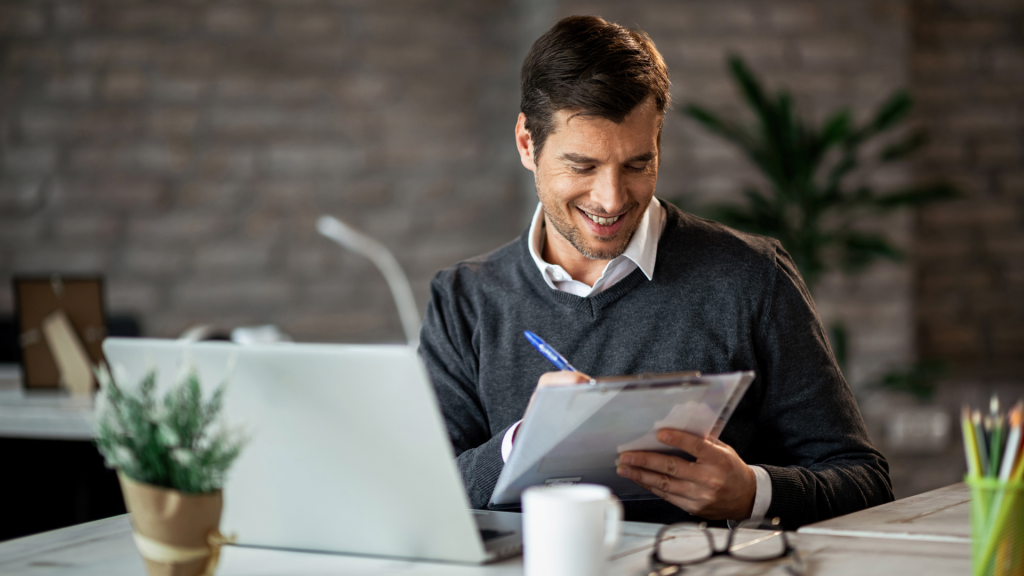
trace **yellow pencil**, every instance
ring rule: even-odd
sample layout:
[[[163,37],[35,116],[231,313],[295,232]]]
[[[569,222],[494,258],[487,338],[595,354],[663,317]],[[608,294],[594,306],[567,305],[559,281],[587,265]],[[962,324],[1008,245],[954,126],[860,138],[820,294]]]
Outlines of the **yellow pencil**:
[[[982,471],[980,458],[973,426],[971,412],[968,406],[964,405],[962,409],[962,428],[963,440],[968,470],[968,475],[973,478],[980,478]]]

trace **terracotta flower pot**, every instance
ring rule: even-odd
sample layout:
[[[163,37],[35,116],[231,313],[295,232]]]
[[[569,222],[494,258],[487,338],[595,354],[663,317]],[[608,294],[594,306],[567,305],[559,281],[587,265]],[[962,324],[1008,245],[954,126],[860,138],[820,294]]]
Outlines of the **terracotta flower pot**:
[[[221,492],[192,495],[165,488],[139,483],[119,474],[119,478],[127,508],[131,515],[134,539],[150,576],[195,576],[213,573],[219,553],[219,546],[222,541],[219,530],[223,502]]]

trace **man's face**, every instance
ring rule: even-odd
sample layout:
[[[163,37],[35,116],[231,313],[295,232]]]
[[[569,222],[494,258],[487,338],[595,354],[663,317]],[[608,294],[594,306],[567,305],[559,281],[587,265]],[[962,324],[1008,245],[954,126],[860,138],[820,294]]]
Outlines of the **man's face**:
[[[555,256],[582,257],[592,260],[610,260],[623,253],[651,201],[655,190],[659,157],[658,136],[663,118],[651,99],[639,104],[620,124],[601,117],[578,115],[570,109],[555,113],[553,129],[546,140],[540,157],[536,158],[521,114],[516,137],[523,164],[535,173],[535,183],[548,225],[547,238]]]

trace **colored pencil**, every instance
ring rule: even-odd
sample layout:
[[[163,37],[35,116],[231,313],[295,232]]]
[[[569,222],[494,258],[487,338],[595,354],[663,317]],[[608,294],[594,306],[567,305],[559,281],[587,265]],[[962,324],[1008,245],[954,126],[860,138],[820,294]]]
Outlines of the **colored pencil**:
[[[977,448],[980,461],[979,475],[984,477],[989,475],[989,461],[985,439],[986,437],[983,428],[981,412],[975,408],[972,414],[972,423],[974,431],[974,436],[975,444]]]
[[[1009,480],[1015,465],[1020,458],[1020,449],[1022,430],[1022,422],[1024,418],[1020,404],[1011,410],[1009,416],[1009,431],[1005,449],[999,474],[999,479],[1004,482]]]
[[[969,476],[973,478],[979,478],[981,474],[981,465],[979,456],[969,407],[965,404],[962,408],[961,422],[962,428],[963,441]]]

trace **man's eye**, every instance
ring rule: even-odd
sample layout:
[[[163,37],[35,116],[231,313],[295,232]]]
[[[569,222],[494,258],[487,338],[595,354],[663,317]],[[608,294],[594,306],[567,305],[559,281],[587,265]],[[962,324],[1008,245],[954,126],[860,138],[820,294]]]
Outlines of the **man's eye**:
[[[627,167],[630,171],[640,173],[646,171],[649,165],[645,163],[646,164],[640,165],[627,165]]]
[[[591,172],[594,168],[591,166],[569,166],[573,173],[580,174],[585,174]]]

